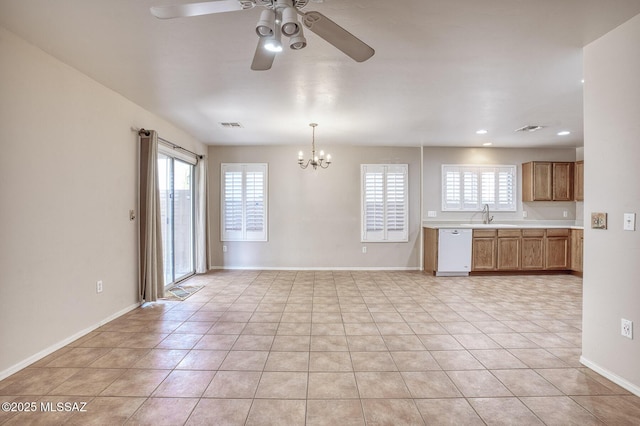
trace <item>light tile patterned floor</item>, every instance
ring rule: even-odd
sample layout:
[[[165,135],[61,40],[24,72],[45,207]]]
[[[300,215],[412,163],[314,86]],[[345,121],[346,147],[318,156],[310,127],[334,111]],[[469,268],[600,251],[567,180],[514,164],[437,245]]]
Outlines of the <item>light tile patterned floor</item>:
[[[191,279],[206,286],[186,301],[150,304],[113,321],[0,383],[0,401],[37,402],[37,413],[0,413],[0,423],[20,425],[32,424],[107,425],[126,424],[173,425],[190,424],[261,425],[396,425],[409,424],[460,425],[503,424],[592,425],[640,425],[640,399],[579,364],[581,340],[581,279],[571,276],[437,278],[416,272],[276,272],[218,271]],[[53,408],[59,402],[87,402],[85,412],[41,412],[41,401]]]

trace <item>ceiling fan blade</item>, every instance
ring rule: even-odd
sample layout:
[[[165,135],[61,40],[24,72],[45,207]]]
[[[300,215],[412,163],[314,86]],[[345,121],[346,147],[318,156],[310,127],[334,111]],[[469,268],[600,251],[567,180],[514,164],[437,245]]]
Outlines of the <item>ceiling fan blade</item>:
[[[242,10],[252,7],[254,3],[248,2],[242,2],[238,0],[215,0],[206,2],[183,4],[159,6],[150,7],[151,14],[157,18],[162,19],[169,19],[173,18],[197,16],[211,14]]]
[[[271,69],[276,53],[267,50],[264,46],[268,39],[267,36],[263,38],[259,38],[258,44],[255,53],[252,64],[251,65],[251,69],[255,71],[265,71]]]
[[[320,13],[315,11],[310,11],[301,14],[304,26],[331,44],[356,61],[361,62],[365,61],[374,55],[375,50],[327,17]]]

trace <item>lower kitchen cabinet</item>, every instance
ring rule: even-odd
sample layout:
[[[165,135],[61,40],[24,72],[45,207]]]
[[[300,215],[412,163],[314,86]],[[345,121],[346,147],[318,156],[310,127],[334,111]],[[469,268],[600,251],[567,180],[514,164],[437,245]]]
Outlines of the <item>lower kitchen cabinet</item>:
[[[521,230],[510,230],[498,229],[497,246],[497,270],[519,270],[521,266],[520,260],[521,258]]]
[[[544,239],[546,231],[543,229],[523,229],[522,232],[521,266],[523,270],[543,270],[545,265],[544,250],[545,243]]]
[[[571,229],[571,270],[579,273],[579,276],[583,271],[583,251],[584,233],[582,229]]]
[[[559,270],[570,270],[570,254],[569,229],[548,229],[545,242],[545,269],[550,270],[556,269]]]
[[[579,229],[559,228],[500,228],[496,229],[473,229],[472,240],[472,251],[471,272],[486,273],[490,272],[545,271],[573,272],[580,276],[583,266],[583,230]],[[436,274],[438,261],[438,232],[436,228],[430,229],[424,228],[424,271]]]
[[[495,229],[489,229],[485,230],[473,230],[472,249],[472,271],[492,271],[496,270],[497,260],[497,240],[496,242],[497,232]]]
[[[472,272],[501,271],[541,271],[546,270],[569,271],[577,261],[571,259],[571,240],[569,228],[524,229],[477,229],[473,231],[472,250]]]

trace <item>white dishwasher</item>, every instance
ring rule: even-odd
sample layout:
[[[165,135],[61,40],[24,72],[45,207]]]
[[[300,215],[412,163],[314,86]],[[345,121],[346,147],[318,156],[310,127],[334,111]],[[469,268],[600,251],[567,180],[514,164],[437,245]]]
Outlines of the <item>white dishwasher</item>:
[[[438,240],[438,262],[436,276],[467,276],[471,269],[472,247],[472,229],[439,229]]]

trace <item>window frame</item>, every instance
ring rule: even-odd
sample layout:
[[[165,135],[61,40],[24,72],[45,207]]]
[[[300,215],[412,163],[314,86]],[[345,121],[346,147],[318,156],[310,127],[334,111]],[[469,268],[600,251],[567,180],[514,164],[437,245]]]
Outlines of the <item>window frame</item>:
[[[247,241],[264,242],[268,241],[268,163],[221,163],[220,206],[220,241]],[[253,231],[248,228],[248,221],[247,200],[251,194],[248,193],[248,173],[258,173],[263,175],[262,181],[262,193],[263,205],[261,219],[264,227],[259,231]],[[240,218],[235,219],[240,221],[240,229],[231,230],[227,230],[227,182],[226,173],[240,173]]]
[[[481,211],[484,205],[488,204],[491,211],[512,212],[517,212],[517,201],[518,169],[516,165],[441,164],[441,205],[442,211],[452,212]],[[456,180],[459,184],[459,188],[449,188],[449,183],[448,173],[460,173]],[[510,187],[502,190],[500,173],[507,173],[507,178],[510,182]],[[510,192],[510,197],[505,200],[500,196],[501,190]],[[487,192],[487,185],[482,185],[486,180],[490,180],[493,188]],[[476,187],[466,188],[465,182],[472,182]],[[457,193],[458,200],[450,197],[449,193]]]
[[[361,242],[409,242],[409,183],[408,164],[361,164]],[[371,194],[367,194],[367,173],[382,173],[382,195],[382,200],[381,229],[369,230],[367,217],[370,210],[367,209],[367,199]],[[398,174],[402,174],[403,178],[402,184],[402,197],[404,201],[401,206],[402,222],[402,230],[390,229],[390,222],[392,222],[394,214],[389,210],[391,202],[389,200],[393,195],[390,191],[390,186],[394,183],[389,181],[390,178],[389,173]]]

